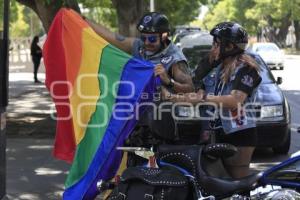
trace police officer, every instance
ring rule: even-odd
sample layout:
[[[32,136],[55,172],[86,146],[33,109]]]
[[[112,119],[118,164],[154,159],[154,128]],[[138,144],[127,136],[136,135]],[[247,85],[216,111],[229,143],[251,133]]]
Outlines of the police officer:
[[[215,26],[210,33],[214,38],[213,44],[207,64],[210,65],[215,61],[220,64],[214,69],[213,66],[205,67],[208,69],[199,69],[198,74],[202,74],[201,80],[203,80],[202,87],[196,94],[185,94],[180,96],[172,94],[167,90],[162,90],[164,98],[177,102],[190,102],[195,104],[203,102],[208,102],[216,104],[216,115],[214,120],[213,127],[216,133],[216,138],[217,142],[224,142],[233,144],[238,147],[238,152],[235,156],[224,161],[225,167],[232,177],[237,178],[243,177],[249,175],[249,166],[256,141],[256,128],[255,118],[256,114],[252,106],[255,101],[256,89],[261,81],[258,65],[255,60],[244,52],[248,41],[248,37],[247,33],[243,27],[236,23],[228,22],[224,22]],[[206,78],[213,80],[213,87],[205,83]],[[213,69],[215,70],[215,76],[210,76]],[[208,91],[214,95],[207,95]]]

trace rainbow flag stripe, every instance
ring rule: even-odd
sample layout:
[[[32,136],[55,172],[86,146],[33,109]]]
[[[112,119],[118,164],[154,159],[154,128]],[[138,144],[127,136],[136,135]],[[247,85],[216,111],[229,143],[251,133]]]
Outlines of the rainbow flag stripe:
[[[144,109],[138,110],[137,106],[142,100],[141,96],[143,92],[153,93],[155,89],[155,79],[153,75],[153,64],[134,58],[111,45],[93,31],[85,21],[75,11],[63,8],[57,14],[50,28],[43,51],[46,70],[46,85],[55,103],[57,114],[57,123],[54,156],[72,163],[70,171],[65,185],[64,199],[93,199],[96,194],[96,182],[100,179],[109,179],[113,177],[118,169],[123,153],[114,149],[118,146],[122,146],[124,141],[136,124],[134,114],[137,110],[140,114]]]

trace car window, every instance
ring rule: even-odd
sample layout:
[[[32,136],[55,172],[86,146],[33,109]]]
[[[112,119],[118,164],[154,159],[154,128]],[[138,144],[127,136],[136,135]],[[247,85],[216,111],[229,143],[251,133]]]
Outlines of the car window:
[[[189,70],[193,73],[198,63],[204,56],[208,54],[211,48],[211,46],[209,45],[196,45],[198,46],[194,46],[191,48],[183,48],[182,50],[188,61],[189,66]]]
[[[259,66],[260,70],[260,74],[262,78],[262,83],[275,83],[275,79],[269,68],[264,62],[261,57],[257,56],[255,56],[255,59]]]

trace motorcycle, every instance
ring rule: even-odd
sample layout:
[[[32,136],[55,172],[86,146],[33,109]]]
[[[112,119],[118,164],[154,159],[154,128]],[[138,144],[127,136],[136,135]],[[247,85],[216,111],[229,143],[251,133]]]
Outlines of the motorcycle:
[[[228,198],[232,200],[260,199],[269,200],[300,200],[300,151],[287,160],[265,171],[239,179],[232,179],[227,173],[220,159],[232,156],[236,152],[236,148],[229,144],[209,144],[207,145],[193,145],[185,146],[161,145],[155,152],[148,149],[137,147],[120,147],[117,149],[129,152],[133,152],[141,157],[149,159],[148,166],[143,166],[144,169],[158,168],[168,166],[178,169],[182,174],[188,178],[193,192],[192,199],[203,200],[209,200],[224,199]],[[102,180],[96,184],[100,193],[110,188],[119,187],[114,183],[109,183]],[[157,164],[150,164],[155,157]]]
[[[188,181],[188,185],[190,193],[186,199],[205,200],[227,199],[236,200],[256,199],[275,200],[300,200],[300,151],[293,155],[285,161],[265,171],[258,173],[239,179],[235,179],[231,178],[224,168],[222,160],[223,159],[233,156],[237,151],[236,147],[232,145],[223,143],[201,143],[194,145],[182,145],[162,144],[158,145],[154,148],[149,149],[141,147],[118,147],[119,150],[130,152],[147,160],[147,164],[135,168],[129,167],[131,178],[126,174],[126,170],[116,182],[109,182],[103,180],[99,180],[97,186],[99,193],[109,189],[118,188],[121,181],[125,182],[134,179],[140,179],[139,185],[146,180],[145,176],[150,179],[151,177],[157,181],[159,177],[159,170],[167,167],[178,170]],[[165,184],[158,185],[162,187],[174,186],[166,183],[170,183],[169,178],[161,176],[168,181],[160,180],[160,182]],[[122,199],[127,199],[125,193],[118,193],[118,189],[114,197],[109,199],[118,199],[118,195],[122,194]],[[186,110],[182,109],[180,115],[187,116]],[[180,133],[177,131],[175,131],[176,138],[180,138]],[[134,176],[135,170],[140,172],[138,176]],[[126,191],[130,186],[131,182],[127,182]],[[148,195],[153,200],[155,195]],[[184,123],[189,123],[192,121],[188,120]],[[178,179],[182,180],[178,175]],[[185,187],[184,183],[181,187]],[[160,171],[163,175],[163,170]]]

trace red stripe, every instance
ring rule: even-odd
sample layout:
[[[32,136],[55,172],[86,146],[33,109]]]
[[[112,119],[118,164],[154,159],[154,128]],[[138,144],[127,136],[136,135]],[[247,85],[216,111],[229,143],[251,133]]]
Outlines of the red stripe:
[[[55,96],[68,96],[68,84],[57,84],[51,92],[51,84],[55,83],[56,80],[67,80],[66,71],[66,64],[64,51],[62,37],[62,28],[63,30],[62,18],[63,10],[60,10],[55,18],[59,18],[59,20],[54,20],[51,26],[49,31],[47,40],[44,46],[43,52],[46,71],[46,85],[50,92],[52,97]],[[72,122],[72,118],[66,120],[57,120],[56,135],[53,154],[59,159],[65,160],[69,162],[72,162],[75,153],[76,147]],[[68,98],[61,99],[53,98],[54,103],[55,102],[57,113],[57,117],[64,117],[69,116],[70,112],[70,108],[67,106],[58,105],[62,103],[66,105],[70,105]]]

